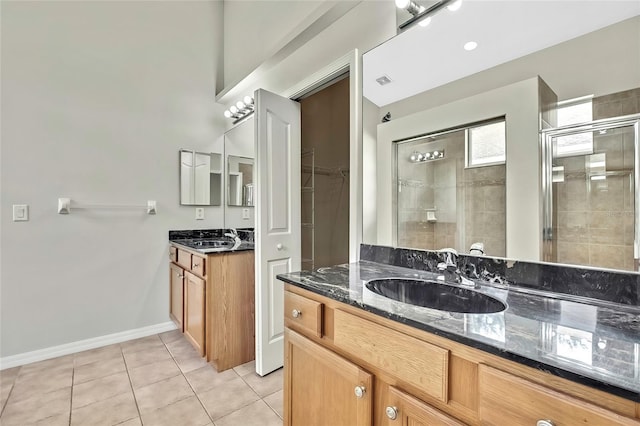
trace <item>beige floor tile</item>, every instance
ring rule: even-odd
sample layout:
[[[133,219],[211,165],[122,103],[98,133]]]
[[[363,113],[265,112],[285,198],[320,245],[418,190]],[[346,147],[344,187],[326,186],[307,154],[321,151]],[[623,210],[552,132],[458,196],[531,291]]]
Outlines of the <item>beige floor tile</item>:
[[[116,424],[118,425],[116,426],[142,426],[141,418],[137,417],[136,418],[128,420],[124,422]]]
[[[48,417],[44,419],[39,420],[32,425],[36,426],[68,426],[70,419],[70,413],[66,413],[64,414]],[[5,425],[4,423],[0,423],[1,424]]]
[[[174,341],[166,344],[167,348],[174,357],[188,357],[199,356],[199,352],[194,348],[192,344],[183,338],[184,339]]]
[[[169,359],[171,359],[171,355],[163,345],[160,347],[154,347],[139,351],[124,354],[127,367],[130,370],[134,368]]]
[[[255,360],[254,360],[236,367],[234,367],[234,369],[238,375],[243,376],[247,375],[249,373],[255,373],[256,369],[255,362]]]
[[[97,402],[105,400],[117,395],[125,393],[131,390],[128,373],[124,372],[119,373],[73,386],[72,401],[72,408],[75,409]]]
[[[147,350],[159,347],[163,347],[164,344],[158,335],[149,336],[121,343],[122,352],[126,354],[135,352],[143,350]]]
[[[13,384],[13,383],[17,377],[21,368],[20,366],[3,370],[0,371],[0,386],[4,386],[8,384]]]
[[[53,416],[68,415],[70,410],[71,402],[71,387],[39,395],[32,395],[27,398],[16,399],[12,393],[2,414],[0,422],[3,426],[16,425],[23,425],[36,422]]]
[[[110,375],[121,372],[126,371],[124,360],[121,356],[117,358],[110,359],[103,361],[97,361],[77,367],[74,372],[74,384],[78,384]]]
[[[66,388],[72,386],[73,368],[65,367],[59,367],[50,371],[45,370],[39,371],[33,371],[28,374],[20,374],[15,381],[12,394],[16,399],[25,398],[54,391],[62,388]]]
[[[231,380],[238,379],[239,377],[232,368],[230,369],[219,373],[210,365],[201,368],[187,373],[185,375],[190,384],[196,393],[202,393],[217,387]]]
[[[77,353],[74,359],[74,364],[76,367],[84,365],[98,361],[105,361],[110,359],[117,358],[122,356],[122,352],[120,344],[116,344],[93,349]]]
[[[250,373],[242,377],[244,379],[261,398],[283,389],[283,369],[279,369],[263,377],[260,376],[255,373]]]
[[[169,357],[169,359],[132,369],[129,369],[129,373],[134,389],[140,388],[181,374],[180,370],[173,359]]]
[[[13,387],[13,383],[3,383],[0,387],[0,413],[1,413]]]
[[[18,377],[35,373],[36,372],[49,372],[67,370],[73,367],[73,360],[74,354],[46,360],[25,365],[21,367]]]
[[[282,426],[283,423],[281,418],[277,416],[275,412],[262,400],[259,400],[255,402],[215,421],[215,426]]]
[[[135,395],[141,415],[160,408],[195,395],[183,375],[179,375],[135,390]]]
[[[211,390],[198,394],[198,396],[211,418],[216,422],[216,419],[220,418],[228,414],[259,399],[258,395],[239,377],[223,383]]]
[[[184,373],[186,373],[209,365],[205,358],[201,357],[198,353],[196,356],[183,356],[179,355],[174,357],[174,358],[180,369]]]
[[[203,426],[212,422],[196,396],[192,396],[161,408],[143,414],[142,419],[145,425],[162,426],[173,426],[177,425],[184,426]]]
[[[139,417],[132,391],[128,392],[78,408],[74,408],[71,413],[71,426],[78,425],[82,426],[89,425],[115,425],[131,419]]]
[[[264,396],[264,401],[283,419],[283,390],[274,393],[265,397]]]
[[[182,332],[178,329],[166,332],[159,334],[160,339],[166,344],[184,338]]]

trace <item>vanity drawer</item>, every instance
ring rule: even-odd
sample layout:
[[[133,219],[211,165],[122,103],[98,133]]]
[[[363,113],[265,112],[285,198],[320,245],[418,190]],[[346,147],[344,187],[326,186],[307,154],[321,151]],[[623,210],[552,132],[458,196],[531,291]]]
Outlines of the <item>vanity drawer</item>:
[[[395,377],[422,390],[427,394],[446,403],[448,399],[448,378],[449,350],[439,347],[342,311],[334,310],[334,344],[353,355],[368,362]]]
[[[192,254],[186,251],[181,249],[177,249],[177,263],[184,268],[188,270],[191,270],[192,264]]]
[[[174,246],[170,246],[169,249],[169,253],[170,261],[175,262],[177,262],[177,248]]]
[[[285,292],[284,308],[285,312],[285,326],[294,329],[314,335],[318,337],[322,337],[322,324],[323,304],[299,295],[289,292]]]
[[[546,420],[555,426],[584,425],[638,425],[637,421],[619,415],[608,410],[513,375],[481,364],[479,370],[479,382],[480,404],[479,416],[482,424],[491,425],[535,425],[538,420]]]
[[[191,271],[196,274],[202,276],[206,275],[205,274],[205,265],[206,261],[205,258],[200,257],[195,255],[192,255],[191,266]]]

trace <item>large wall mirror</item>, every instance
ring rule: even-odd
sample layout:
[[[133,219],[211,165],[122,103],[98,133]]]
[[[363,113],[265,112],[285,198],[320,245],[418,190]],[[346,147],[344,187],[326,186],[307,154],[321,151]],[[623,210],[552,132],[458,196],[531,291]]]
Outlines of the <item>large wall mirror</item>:
[[[549,1],[500,2],[479,0],[463,2],[455,12],[444,6],[421,25],[415,24],[363,56],[364,193],[363,212],[363,241],[370,243],[429,249],[453,247],[468,254],[475,243],[483,243],[487,255],[530,261],[544,261],[637,271],[640,254],[638,182],[639,142],[631,130],[633,123],[583,128],[577,142],[567,139],[572,134],[554,133],[551,129],[624,117],[634,119],[640,112],[640,3],[632,1]],[[485,164],[469,164],[470,129],[504,119],[505,161]],[[541,187],[547,174],[542,164],[549,168],[550,201],[546,200]],[[544,138],[554,154],[544,161],[540,143]],[[566,118],[581,109],[588,114]],[[437,2],[424,2],[425,10]],[[547,228],[546,209],[552,222]]]
[[[254,195],[253,172],[254,159],[252,158],[229,155],[227,158],[227,202],[229,206],[254,206]]]
[[[209,206],[217,206],[221,205],[222,185],[222,154],[216,153],[206,153],[183,149],[179,153],[180,195],[180,205],[186,205]]]

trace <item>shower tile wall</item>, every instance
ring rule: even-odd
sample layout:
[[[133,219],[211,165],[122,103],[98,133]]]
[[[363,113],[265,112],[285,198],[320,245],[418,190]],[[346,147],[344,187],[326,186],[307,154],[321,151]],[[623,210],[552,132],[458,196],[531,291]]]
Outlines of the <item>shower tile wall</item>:
[[[506,207],[505,192],[505,165],[465,169],[465,134],[463,130],[440,136],[398,145],[397,171],[399,180],[397,196],[397,245],[401,247],[424,249],[454,248],[460,252],[468,252],[470,245],[475,242],[484,242],[486,253],[495,256],[505,256],[505,218]],[[408,158],[414,151],[429,152],[445,149],[445,159],[413,164]]]
[[[554,184],[554,203],[557,207],[557,216],[555,232],[557,239],[557,261],[561,263],[588,265],[618,269],[634,270],[633,244],[634,228],[634,196],[633,179],[634,157],[634,136],[630,128],[609,130],[606,134],[593,133],[594,154],[604,153],[606,157],[606,170],[618,175],[609,175],[602,181],[589,181],[585,172],[585,156],[567,157],[554,162],[565,167],[565,182]],[[593,120],[640,113],[640,88],[593,99]]]

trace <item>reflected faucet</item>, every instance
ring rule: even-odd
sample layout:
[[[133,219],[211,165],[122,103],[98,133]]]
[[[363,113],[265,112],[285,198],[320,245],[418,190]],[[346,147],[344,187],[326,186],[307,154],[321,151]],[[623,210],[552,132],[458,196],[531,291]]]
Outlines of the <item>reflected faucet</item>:
[[[438,281],[453,282],[457,284],[472,287],[479,287],[478,284],[470,280],[463,276],[456,263],[455,258],[458,254],[456,250],[451,248],[445,248],[437,251],[445,254],[445,261],[437,264],[437,269],[443,274],[436,277]]]

